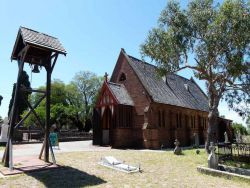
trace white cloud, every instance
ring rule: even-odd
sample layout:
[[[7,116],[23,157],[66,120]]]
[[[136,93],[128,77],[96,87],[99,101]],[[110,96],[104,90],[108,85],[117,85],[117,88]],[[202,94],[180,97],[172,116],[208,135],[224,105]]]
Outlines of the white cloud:
[[[222,101],[220,104],[218,109],[219,109],[220,116],[223,115],[224,115],[226,119],[234,120],[232,121],[235,122],[243,124],[245,127],[246,125],[246,124],[244,120],[234,111],[230,109],[229,108],[226,102]]]

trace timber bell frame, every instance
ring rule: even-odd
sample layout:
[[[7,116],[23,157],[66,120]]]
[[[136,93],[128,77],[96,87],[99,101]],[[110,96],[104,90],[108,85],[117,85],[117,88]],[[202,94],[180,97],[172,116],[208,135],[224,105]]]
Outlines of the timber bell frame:
[[[13,102],[13,104],[9,119],[9,123],[8,140],[2,160],[5,167],[9,167],[11,171],[13,168],[13,163],[12,146],[14,129],[18,128],[29,116],[29,115],[33,113],[38,122],[43,129],[44,133],[44,140],[42,148],[39,157],[40,160],[44,152],[44,161],[49,163],[49,150],[51,150],[52,159],[54,164],[56,163],[55,158],[53,151],[52,146],[49,139],[50,121],[50,114],[51,92],[51,75],[55,66],[59,53],[66,56],[66,52],[57,38],[26,28],[20,27],[14,47],[11,58],[11,60],[17,60],[18,64],[18,73],[15,92]],[[20,80],[24,67],[25,63],[31,64],[29,65],[34,68],[39,66],[45,68],[46,72],[46,90],[44,91],[27,88],[20,83],[21,79]],[[45,125],[43,125],[41,120],[34,109],[41,103],[43,99],[46,99],[46,114]],[[22,95],[25,91],[30,93],[35,92],[43,94],[41,97],[33,107]],[[18,123],[18,108],[19,110],[18,100],[25,100],[25,102],[29,108],[28,112]]]

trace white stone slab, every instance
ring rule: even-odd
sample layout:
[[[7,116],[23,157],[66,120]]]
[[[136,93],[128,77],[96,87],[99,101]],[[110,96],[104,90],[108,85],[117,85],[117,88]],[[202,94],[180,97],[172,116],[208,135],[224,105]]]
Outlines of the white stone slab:
[[[9,125],[7,124],[2,124],[1,129],[0,142],[7,142],[8,140],[8,133]]]
[[[122,162],[118,160],[112,156],[105,156],[107,157],[103,157],[99,163],[97,164],[99,164],[106,167],[111,168],[115,170],[116,170],[128,173],[138,172],[140,171],[140,167],[136,167],[126,164],[125,164]]]

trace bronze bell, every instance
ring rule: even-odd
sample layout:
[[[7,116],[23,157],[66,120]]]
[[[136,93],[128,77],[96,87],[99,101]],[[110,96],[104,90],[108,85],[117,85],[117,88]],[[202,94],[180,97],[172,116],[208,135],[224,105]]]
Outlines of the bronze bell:
[[[33,69],[32,70],[33,73],[40,73],[40,71],[38,65],[34,65]]]

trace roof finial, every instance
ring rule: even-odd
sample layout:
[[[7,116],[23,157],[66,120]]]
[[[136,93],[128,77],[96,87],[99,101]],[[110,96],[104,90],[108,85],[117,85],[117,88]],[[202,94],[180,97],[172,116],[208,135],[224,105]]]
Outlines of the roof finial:
[[[108,75],[106,71],[104,77],[105,78],[105,82],[109,81],[108,80]]]

